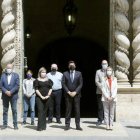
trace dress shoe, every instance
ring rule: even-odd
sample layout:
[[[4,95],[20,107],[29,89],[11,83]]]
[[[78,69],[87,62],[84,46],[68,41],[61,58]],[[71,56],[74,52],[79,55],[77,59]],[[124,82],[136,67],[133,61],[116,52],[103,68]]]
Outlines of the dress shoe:
[[[83,129],[79,126],[75,128],[77,129],[75,130],[79,130],[82,131]]]
[[[109,130],[113,130],[113,126],[111,125],[109,128]]]
[[[58,119],[57,123],[61,124],[63,123],[59,120]]]
[[[14,130],[18,130],[18,126],[14,126]]]
[[[67,126],[65,127],[65,131],[69,130],[70,128],[71,127]]]
[[[99,120],[96,124],[96,126],[98,126],[102,124],[101,120],[100,122]]]
[[[34,121],[31,121],[31,125],[34,125]]]
[[[37,128],[37,131],[43,131],[43,129],[39,128]]]
[[[106,130],[109,130],[110,129],[108,124],[107,126],[106,124]]]
[[[7,125],[3,125],[1,129],[2,130],[7,129]]]
[[[26,125],[26,121],[22,121],[24,122],[21,124]]]
[[[52,123],[52,120],[48,120],[48,123]]]

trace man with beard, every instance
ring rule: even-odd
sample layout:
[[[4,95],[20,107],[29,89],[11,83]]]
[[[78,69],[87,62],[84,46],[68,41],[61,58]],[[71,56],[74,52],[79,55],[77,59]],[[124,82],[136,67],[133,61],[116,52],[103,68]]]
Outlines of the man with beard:
[[[82,130],[82,128],[80,126],[80,101],[81,93],[81,89],[83,85],[83,80],[82,75],[80,71],[76,71],[75,68],[76,70],[76,65],[74,61],[69,61],[68,66],[69,70],[63,73],[62,84],[65,94],[66,109],[65,126],[66,124],[65,130],[69,130],[70,129],[71,113],[72,109],[72,105],[74,105],[75,115],[76,130]]]

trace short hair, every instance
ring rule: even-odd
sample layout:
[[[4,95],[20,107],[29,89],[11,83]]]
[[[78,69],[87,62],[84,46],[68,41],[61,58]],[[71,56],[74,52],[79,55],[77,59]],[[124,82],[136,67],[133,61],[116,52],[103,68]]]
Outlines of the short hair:
[[[14,64],[10,62],[6,64],[6,66],[11,65],[12,65],[13,68],[14,66]]]
[[[38,72],[38,78],[40,78],[40,75],[42,71],[46,71],[47,72],[46,68],[45,67],[41,67]]]
[[[32,70],[27,70],[26,75],[29,71],[33,76],[33,74]]]
[[[58,71],[58,67],[56,63],[52,63],[54,64],[51,64],[51,68],[55,66]]]
[[[108,61],[105,59],[103,59],[101,63],[103,63],[103,61],[106,61],[108,65]]]
[[[112,67],[110,66],[108,66],[106,70],[107,73],[107,69],[111,69],[112,71],[112,75],[114,78],[114,71]]]
[[[108,66],[107,69],[112,69],[112,70],[114,69],[110,66]]]
[[[74,63],[74,64],[76,63],[72,60],[71,59],[68,63],[69,66],[70,63]]]

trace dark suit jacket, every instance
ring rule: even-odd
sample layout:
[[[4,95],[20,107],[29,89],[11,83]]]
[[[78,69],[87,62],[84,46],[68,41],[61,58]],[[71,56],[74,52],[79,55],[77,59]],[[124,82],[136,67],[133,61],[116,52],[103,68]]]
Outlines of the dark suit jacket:
[[[70,73],[71,72],[67,71],[63,73],[62,84],[64,91],[67,95],[68,91],[72,91],[70,92],[77,91],[75,92],[81,96],[81,89],[83,85],[83,80],[82,75],[80,71],[75,71],[74,80],[72,83],[70,77]]]
[[[8,86],[7,74],[5,73],[2,74],[1,79],[1,85],[2,95],[2,99],[6,97],[7,98],[8,97],[5,93],[7,90],[11,92],[12,96],[10,97],[13,99],[17,99],[18,98],[19,84],[19,75],[18,74],[13,72],[12,75],[11,80],[9,85]]]

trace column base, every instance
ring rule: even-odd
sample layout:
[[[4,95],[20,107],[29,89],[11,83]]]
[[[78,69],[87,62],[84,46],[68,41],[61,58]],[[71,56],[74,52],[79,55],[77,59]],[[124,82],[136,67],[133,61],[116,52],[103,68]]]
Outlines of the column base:
[[[130,87],[131,87],[131,85],[128,81],[122,80],[118,80],[118,88],[122,88],[127,87],[125,88]]]
[[[140,79],[137,79],[133,80],[132,88],[133,87],[139,88],[140,86]]]

